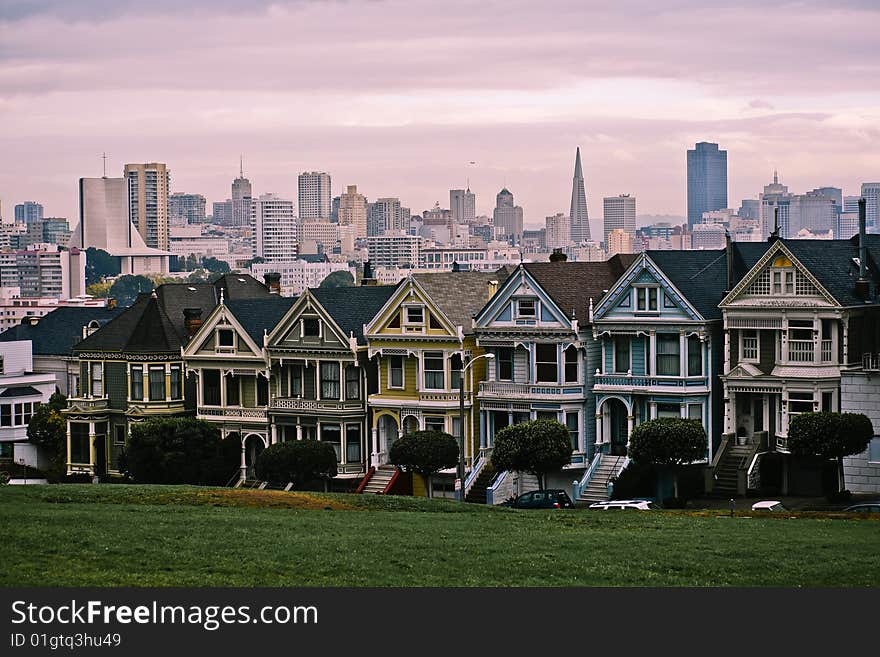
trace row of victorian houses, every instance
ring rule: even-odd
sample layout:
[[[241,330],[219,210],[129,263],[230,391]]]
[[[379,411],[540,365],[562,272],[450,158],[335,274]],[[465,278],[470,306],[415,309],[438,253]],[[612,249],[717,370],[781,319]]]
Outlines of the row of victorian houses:
[[[68,471],[98,475],[115,473],[132,424],[157,415],[194,415],[241,441],[241,465],[231,478],[249,478],[258,452],[279,441],[315,439],[332,443],[340,466],[334,486],[342,490],[390,490],[397,472],[388,463],[389,447],[402,435],[420,429],[438,429],[464,438],[465,494],[471,499],[499,502],[530,483],[527,476],[493,472],[488,460],[497,430],[530,419],[555,418],[569,429],[573,450],[570,465],[548,479],[548,486],[569,488],[582,500],[605,496],[607,481],[628,466],[627,445],[633,427],[649,419],[671,416],[700,420],[710,440],[704,461],[706,490],[728,495],[767,487],[784,492],[818,492],[821,474],[813,462],[792,457],[787,448],[788,427],[795,414],[819,410],[866,412],[880,430],[880,235],[862,235],[849,240],[826,241],[771,239],[766,243],[729,243],[725,249],[709,251],[650,251],[637,255],[617,255],[605,262],[531,262],[489,273],[461,271],[412,275],[394,286],[363,285],[351,288],[309,289],[297,298],[280,297],[277,276],[267,275],[265,285],[246,275],[229,274],[210,285],[162,285],[124,310],[82,329],[84,338],[69,343],[62,365],[68,393]],[[846,486],[853,491],[880,491],[880,438],[863,454],[846,461]],[[1,340],[32,339],[37,351],[37,325],[0,335]],[[440,473],[434,489],[453,493],[454,471]],[[423,484],[415,477],[411,490],[418,495]]]

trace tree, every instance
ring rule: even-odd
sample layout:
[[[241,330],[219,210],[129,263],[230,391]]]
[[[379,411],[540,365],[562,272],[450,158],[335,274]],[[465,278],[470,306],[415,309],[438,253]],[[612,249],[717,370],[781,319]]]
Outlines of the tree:
[[[571,461],[572,447],[568,429],[562,424],[554,420],[534,420],[506,427],[495,434],[491,463],[497,471],[512,470],[531,473],[537,477],[540,488],[544,488],[546,474],[560,469]]]
[[[66,472],[67,453],[66,428],[66,420],[60,412],[66,407],[66,397],[58,392],[54,392],[48,402],[39,405],[33,413],[27,429],[28,439],[48,456],[50,464],[49,469],[46,473],[49,481],[58,481],[62,479]]]
[[[224,274],[230,272],[230,267],[227,262],[211,257],[205,257],[202,262],[203,267],[209,272]]]
[[[109,291],[110,297],[115,298],[120,306],[129,306],[133,304],[139,294],[145,292],[151,292],[154,288],[154,282],[147,277],[140,275],[123,275],[116,279]]]
[[[198,268],[198,261],[195,255],[191,253],[186,257],[184,271],[192,271]]]
[[[803,456],[816,456],[826,459],[838,459],[838,491],[840,491],[844,481],[843,458],[863,452],[868,446],[873,436],[873,427],[870,419],[861,413],[811,412],[797,415],[791,421],[788,438],[788,447],[792,454]]]
[[[109,297],[112,283],[105,281],[100,281],[86,287],[86,294],[96,298],[105,298]]]
[[[296,489],[301,489],[316,479],[329,480],[337,475],[337,459],[335,450],[330,443],[313,440],[298,440],[279,443],[272,445],[260,453],[255,462],[255,468],[258,479],[274,482],[291,482]]]
[[[458,464],[459,454],[458,440],[448,433],[432,430],[422,430],[404,436],[393,443],[389,455],[390,462],[408,472],[416,472],[426,480],[427,496],[431,498],[433,493],[432,482],[432,477],[442,469],[454,467]]]
[[[326,288],[353,287],[355,284],[354,278],[349,271],[341,270],[331,272],[331,273],[321,281],[319,288]]]
[[[233,450],[227,440],[222,442],[218,429],[207,422],[190,417],[160,417],[132,425],[130,439],[124,451],[124,463],[130,475],[139,483],[224,485],[240,462],[240,444]]]
[[[121,269],[119,259],[110,255],[106,251],[92,247],[88,247],[85,251],[86,255],[86,265],[85,270],[86,282],[87,286],[96,283],[107,277],[116,276],[120,273]]]
[[[640,465],[649,465],[672,468],[674,495],[678,499],[679,467],[705,458],[708,444],[705,431],[700,421],[671,417],[650,420],[639,425],[631,432],[628,453],[632,461]]]

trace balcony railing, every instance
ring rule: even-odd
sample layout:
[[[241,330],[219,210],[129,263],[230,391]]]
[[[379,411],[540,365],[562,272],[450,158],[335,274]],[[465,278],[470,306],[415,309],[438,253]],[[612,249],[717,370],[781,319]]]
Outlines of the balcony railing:
[[[814,343],[810,340],[788,340],[788,360],[791,362],[801,362],[806,363],[814,361]]]
[[[832,362],[832,340],[821,340],[821,358],[823,363],[828,363]]]
[[[596,374],[594,385],[599,386],[629,388],[636,388],[699,387],[705,387],[709,384],[705,377],[681,377],[635,376],[624,374]]]
[[[271,408],[275,410],[311,411],[332,410],[360,411],[364,409],[364,402],[360,400],[350,400],[341,402],[337,400],[317,400],[294,398],[286,398],[282,397],[272,399]]]
[[[584,386],[576,384],[559,384],[545,383],[527,384],[507,382],[488,381],[480,383],[479,394],[484,397],[518,398],[516,397],[562,399],[570,397],[580,397],[584,395]]]
[[[875,354],[865,353],[862,358],[862,369],[865,371],[880,371],[880,354],[874,353]]]
[[[72,397],[68,399],[68,403],[72,407],[74,406],[84,412],[93,412],[106,410],[108,408],[109,398],[105,396],[100,397]]]
[[[222,407],[221,407],[199,407],[198,412],[200,416],[221,418],[228,419],[233,418],[249,420],[267,420],[268,414],[265,408]]]

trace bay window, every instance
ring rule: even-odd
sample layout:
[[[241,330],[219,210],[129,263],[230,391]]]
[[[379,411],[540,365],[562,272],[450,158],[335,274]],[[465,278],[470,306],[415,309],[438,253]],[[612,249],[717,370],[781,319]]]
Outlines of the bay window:
[[[495,350],[496,356],[496,373],[498,381],[513,381],[513,368],[514,350],[509,347],[500,347]]]
[[[423,359],[424,371],[424,387],[427,389],[444,389],[444,358],[442,352],[426,352]]]
[[[347,400],[356,400],[360,398],[360,372],[359,368],[353,365],[347,365],[345,369],[345,396]]]
[[[657,350],[657,375],[666,376],[680,376],[680,342],[678,334],[664,333],[658,333],[656,336]]]
[[[335,362],[321,362],[320,367],[321,389],[321,399],[334,399],[338,400],[340,396],[340,374],[339,363]]]
[[[577,349],[574,345],[570,345],[563,351],[564,361],[564,381],[567,383],[576,383],[578,380],[578,354]]]
[[[702,344],[700,340],[697,336],[690,336],[687,341],[688,371],[688,376],[694,377],[697,376],[702,376],[703,372],[702,355]]]
[[[135,365],[130,367],[130,395],[132,400],[138,401],[143,400],[144,391],[143,366],[139,365]]]
[[[221,404],[220,372],[217,370],[203,370],[201,374],[202,392],[202,400],[205,405],[218,406]]]
[[[341,462],[341,429],[339,424],[321,424],[321,442],[329,443],[333,447],[337,462]]]
[[[361,426],[358,424],[346,424],[346,463],[358,463],[362,460],[361,439]]]
[[[149,385],[149,401],[160,401],[165,399],[165,370],[164,366],[150,366],[148,371]]]

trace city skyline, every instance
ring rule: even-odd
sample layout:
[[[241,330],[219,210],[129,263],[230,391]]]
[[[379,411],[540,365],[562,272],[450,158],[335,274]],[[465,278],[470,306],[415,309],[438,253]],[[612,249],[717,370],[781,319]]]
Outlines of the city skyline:
[[[0,196],[6,218],[15,204],[32,199],[44,204],[48,214],[77,220],[77,178],[102,175],[101,152],[109,153],[108,175],[118,176],[126,162],[166,162],[172,171],[171,192],[199,193],[212,202],[225,200],[243,151],[255,194],[271,192],[293,197],[299,171],[327,171],[334,177],[334,197],[351,184],[370,199],[394,196],[417,213],[471,182],[479,214],[490,215],[496,193],[506,185],[524,209],[525,224],[531,228],[569,207],[572,148],[581,147],[592,233],[601,231],[601,198],[626,193],[637,195],[642,213],[686,216],[685,150],[701,140],[717,143],[729,153],[729,205],[757,196],[777,168],[790,189],[801,192],[829,184],[858,195],[861,183],[880,179],[878,93],[865,87],[878,68],[870,43],[878,11],[867,3],[804,3],[766,8],[757,3],[717,11],[687,1],[662,10],[635,2],[599,9],[561,2],[536,9],[517,5],[504,13],[468,5],[466,25],[452,19],[457,8],[398,2],[333,4],[259,3],[243,18],[231,3],[191,3],[183,10],[163,1],[148,8],[128,3],[81,2],[75,6],[50,1],[0,9],[0,116],[8,128],[0,138],[2,152],[16,153],[16,167],[0,169]],[[148,49],[155,65],[130,79],[122,73]],[[279,37],[304,19],[318,27],[293,43]],[[622,16],[638,11],[641,27],[637,34],[620,29]],[[222,91],[230,75],[245,93],[231,95]],[[353,29],[365,22],[378,28],[367,37]],[[781,21],[792,29],[780,32],[772,27]],[[345,79],[346,103],[336,84]]]

